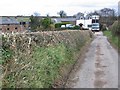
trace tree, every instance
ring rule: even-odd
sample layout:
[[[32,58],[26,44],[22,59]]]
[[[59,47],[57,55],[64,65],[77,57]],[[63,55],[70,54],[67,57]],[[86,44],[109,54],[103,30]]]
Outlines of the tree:
[[[38,17],[36,16],[31,15],[30,18],[31,22],[30,23],[31,30],[36,30],[39,26],[40,28],[40,21]]]
[[[115,10],[113,9],[108,8],[104,8],[100,10],[99,9],[99,13],[101,17],[100,19],[101,23],[103,23],[107,25],[108,26],[113,24],[116,19],[115,12]]]
[[[61,10],[61,11],[56,14],[59,14],[61,18],[66,17],[68,15],[64,12],[66,11]]]
[[[91,12],[87,14],[87,18],[91,18],[93,14],[94,15],[99,15],[100,17],[100,21],[99,19],[101,25],[102,24],[106,24],[108,26],[113,24],[116,19],[115,12],[115,10],[113,9],[108,8],[104,8],[102,9],[97,11]]]
[[[84,14],[80,12],[74,15],[72,16],[74,16],[78,19],[84,18]]]
[[[52,22],[51,18],[47,17],[41,20],[41,25],[42,25],[44,29],[50,28],[50,27],[52,23]]]
[[[115,14],[115,10],[113,9],[108,8],[104,8],[99,11],[101,15],[101,16],[110,17],[108,16],[113,16],[114,18]]]
[[[100,11],[96,11],[92,12],[87,13],[87,15],[85,16],[90,17],[93,15],[100,15],[99,12]]]

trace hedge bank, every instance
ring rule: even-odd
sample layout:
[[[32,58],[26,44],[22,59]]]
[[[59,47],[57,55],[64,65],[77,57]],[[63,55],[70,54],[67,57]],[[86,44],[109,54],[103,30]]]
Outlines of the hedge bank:
[[[75,62],[77,58],[78,55],[77,55],[80,50],[85,44],[87,41],[91,40],[92,36],[92,32],[90,31],[83,31],[73,30],[69,31],[65,30],[67,31],[55,31],[41,32],[21,34],[18,33],[14,34],[3,34],[2,37],[2,46],[1,50],[2,54],[2,58],[0,61],[2,72],[0,78],[2,82],[2,87],[9,88],[44,88],[57,87],[61,87],[64,85],[64,81],[66,78],[72,66]]]

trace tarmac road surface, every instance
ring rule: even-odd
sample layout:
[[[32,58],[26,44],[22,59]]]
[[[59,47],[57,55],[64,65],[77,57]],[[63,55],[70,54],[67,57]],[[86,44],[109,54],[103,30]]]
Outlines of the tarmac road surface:
[[[76,73],[75,78],[77,78],[77,81],[73,83],[73,88],[118,88],[118,52],[112,47],[108,41],[106,36],[105,35],[104,37],[102,32],[96,32],[95,34],[95,38],[92,42],[88,51],[86,54],[85,60],[83,61],[85,61],[82,65],[78,72]]]

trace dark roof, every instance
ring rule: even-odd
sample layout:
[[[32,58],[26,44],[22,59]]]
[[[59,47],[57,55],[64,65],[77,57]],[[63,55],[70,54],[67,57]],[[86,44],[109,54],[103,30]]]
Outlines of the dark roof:
[[[12,24],[19,24],[19,23],[16,19],[15,17],[0,17],[0,23],[1,25]]]
[[[76,18],[60,18],[62,22],[63,21],[76,21]]]

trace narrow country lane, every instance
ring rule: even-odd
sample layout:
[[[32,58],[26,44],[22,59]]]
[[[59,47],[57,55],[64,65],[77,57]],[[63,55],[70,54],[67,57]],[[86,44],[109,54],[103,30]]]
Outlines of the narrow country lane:
[[[104,37],[102,32],[96,32],[95,34],[95,38],[92,42],[88,51],[86,54],[85,60],[83,61],[85,61],[82,65],[78,72],[76,74],[74,78],[77,78],[77,81],[72,84],[73,86],[71,87],[76,88],[118,88],[118,52],[112,47],[108,41],[106,36],[105,35]]]

